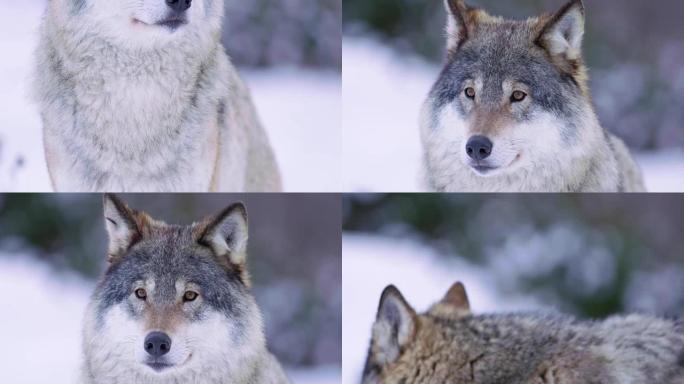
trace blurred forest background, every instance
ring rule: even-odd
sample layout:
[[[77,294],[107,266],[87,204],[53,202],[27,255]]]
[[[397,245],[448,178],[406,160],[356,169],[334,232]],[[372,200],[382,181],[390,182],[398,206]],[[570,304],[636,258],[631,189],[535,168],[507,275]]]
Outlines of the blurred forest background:
[[[289,65],[340,69],[341,65],[341,48],[342,0],[225,0],[226,10],[223,38],[224,45],[234,62],[241,66],[261,67],[282,66]]]
[[[684,315],[684,236],[684,197],[680,195],[640,195],[636,196],[598,195],[382,195],[359,194],[345,197],[343,206],[344,228],[346,234],[370,234],[390,239],[407,240],[434,248],[444,261],[459,259],[484,270],[502,301],[518,296],[534,298],[546,308],[555,308],[585,317],[598,318],[616,313],[642,311],[664,315]]]
[[[681,101],[684,97],[684,25],[681,21],[684,3],[673,0],[651,2],[640,0],[585,0],[587,23],[584,48],[585,57],[590,70],[592,92],[598,113],[604,126],[625,139],[631,147],[647,150],[684,146],[684,109]],[[391,46],[408,57],[418,55],[436,64],[442,60],[444,47],[444,28],[446,16],[442,0],[344,0],[344,36],[369,37]],[[468,0],[469,4],[485,8],[491,13],[513,18],[522,19],[544,12],[554,12],[564,4],[564,0]]]
[[[339,196],[335,195],[166,195],[123,195],[123,199],[132,207],[147,212],[155,218],[174,224],[188,224],[215,213],[237,200],[245,202],[249,213],[250,233],[248,263],[253,279],[253,291],[262,310],[270,349],[289,367],[308,367],[340,364],[341,344],[341,249],[340,228],[341,216]],[[32,255],[54,267],[54,276],[59,277],[61,271],[75,271],[93,283],[105,268],[106,236],[102,214],[102,197],[98,195],[58,195],[12,194],[0,196],[0,255],[15,255],[20,258]]]

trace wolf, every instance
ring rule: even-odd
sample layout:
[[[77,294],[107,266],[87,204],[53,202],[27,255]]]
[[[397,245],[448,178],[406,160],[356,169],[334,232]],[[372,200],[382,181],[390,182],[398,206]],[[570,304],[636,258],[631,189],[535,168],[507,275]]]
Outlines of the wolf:
[[[246,251],[248,232],[246,209],[242,203],[233,204],[217,215],[188,226],[167,225],[131,208],[114,195],[104,195],[104,217],[109,239],[107,257],[108,267],[92,296],[86,312],[83,335],[84,362],[81,383],[86,384],[179,384],[183,383],[212,384],[282,384],[289,383],[279,363],[266,348],[260,311],[250,291],[250,280],[246,265]]]
[[[638,192],[646,191],[640,170],[622,141],[602,128],[594,110],[588,86],[588,74],[582,58],[585,11],[582,0],[572,0],[557,12],[521,21],[506,20],[465,4],[462,0],[446,0],[447,18],[447,52],[446,63],[422,107],[420,128],[424,155],[422,174],[425,188],[436,191],[457,192]]]
[[[261,191],[272,192],[281,190],[280,174],[267,135],[260,123],[248,90],[228,58],[220,41],[224,0],[50,0],[43,19],[36,56],[34,95],[40,110],[43,124],[45,154],[52,184],[56,191],[153,192]]]
[[[684,320],[671,320],[641,315],[615,316],[600,322],[581,321],[564,315],[548,314],[508,314],[472,315],[464,286],[459,282],[452,286],[444,297],[423,314],[419,314],[410,306],[396,287],[389,285],[382,294],[376,320],[372,329],[372,338],[362,380],[362,384],[411,384],[416,383],[487,384],[684,384]]]

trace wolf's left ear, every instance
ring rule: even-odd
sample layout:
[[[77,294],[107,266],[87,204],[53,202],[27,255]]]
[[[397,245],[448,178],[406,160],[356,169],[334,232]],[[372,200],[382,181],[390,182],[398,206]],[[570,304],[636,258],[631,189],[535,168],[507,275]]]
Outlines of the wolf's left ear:
[[[108,262],[114,262],[121,258],[133,245],[142,239],[142,232],[141,223],[138,219],[138,213],[121,200],[116,195],[110,194],[105,194],[103,200],[105,224],[109,239],[108,254]]]
[[[536,42],[543,47],[553,56],[559,57],[569,60],[578,60],[581,56],[582,43],[585,27],[585,9],[582,0],[571,0],[558,12],[546,21]]]
[[[243,265],[246,261],[246,255],[248,235],[248,229],[247,212],[243,203],[235,203],[224,210],[207,223],[199,237],[199,242],[210,247],[216,256],[220,257],[224,257],[231,263],[237,265]]]
[[[416,330],[417,314],[413,309],[406,301],[400,292],[396,287],[391,285],[386,288],[382,294],[375,323],[373,326],[371,351],[376,363],[382,365],[391,363],[398,359],[403,348],[412,341]]]

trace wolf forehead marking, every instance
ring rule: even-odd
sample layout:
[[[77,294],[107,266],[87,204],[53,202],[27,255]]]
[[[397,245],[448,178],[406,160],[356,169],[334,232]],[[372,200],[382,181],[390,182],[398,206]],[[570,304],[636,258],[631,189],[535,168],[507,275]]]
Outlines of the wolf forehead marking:
[[[501,31],[466,41],[460,49],[450,57],[433,91],[440,106],[453,102],[460,94],[462,85],[466,80],[480,78],[484,86],[478,97],[484,102],[499,103],[503,96],[502,84],[507,80],[519,81],[529,87],[535,102],[543,108],[564,115],[569,115],[572,110],[567,101],[567,96],[571,95],[579,98],[579,88],[572,76],[561,72],[544,56],[542,49],[536,46],[531,37],[510,37],[511,32]],[[521,36],[526,32],[518,32]]]

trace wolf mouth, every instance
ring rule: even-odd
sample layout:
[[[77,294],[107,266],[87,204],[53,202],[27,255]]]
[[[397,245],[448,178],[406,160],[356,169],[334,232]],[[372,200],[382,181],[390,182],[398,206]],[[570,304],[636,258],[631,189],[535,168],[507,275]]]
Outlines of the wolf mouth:
[[[146,362],[148,363],[144,363],[158,373],[174,366],[173,364],[170,364],[162,362]]]
[[[509,168],[519,161],[521,157],[520,152],[508,165],[504,166],[496,166],[488,165],[487,161],[483,162],[479,161],[475,162],[470,162],[468,165],[474,170],[477,175],[482,176],[489,176],[498,170],[507,169]]]
[[[155,371],[155,372],[160,373],[174,367],[181,367],[186,365],[191,359],[193,355],[192,356],[192,352],[183,363],[178,364],[174,364],[168,363],[162,360],[150,360],[144,363],[146,365]]]
[[[134,24],[141,24],[145,26],[157,26],[166,28],[173,32],[174,31],[187,24],[187,19],[183,18],[172,18],[159,21],[152,24],[147,23],[136,18],[134,18],[133,21]]]

